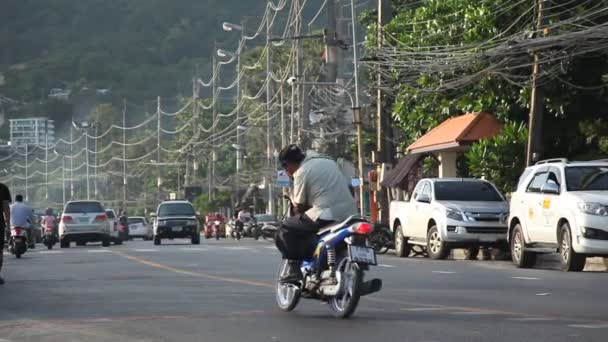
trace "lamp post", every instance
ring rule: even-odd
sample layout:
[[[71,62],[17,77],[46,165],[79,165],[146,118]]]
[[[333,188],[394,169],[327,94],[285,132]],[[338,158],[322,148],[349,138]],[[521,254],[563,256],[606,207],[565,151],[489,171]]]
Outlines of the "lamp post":
[[[363,217],[365,213],[364,202],[364,177],[362,143],[362,126],[359,103],[358,99],[351,94],[346,87],[338,83],[324,82],[308,82],[298,81],[293,77],[288,80],[291,86],[296,85],[309,85],[331,87],[336,87],[342,89],[349,99],[351,103],[351,107],[353,116],[353,124],[355,125],[357,133],[357,144],[358,166],[359,180],[360,184],[359,189],[359,197],[360,213]]]
[[[63,155],[62,158],[62,203],[65,204],[66,202],[66,198],[65,179],[65,155]],[[59,153],[55,150],[53,150],[53,153],[58,157],[59,157]]]
[[[84,121],[84,122],[77,123],[76,121],[72,121],[73,127],[77,129],[85,129],[85,147],[86,179],[86,183],[87,200],[90,200],[90,171],[89,166],[90,168],[89,157],[89,129],[92,125],[88,122]],[[96,123],[92,124],[97,127]]]

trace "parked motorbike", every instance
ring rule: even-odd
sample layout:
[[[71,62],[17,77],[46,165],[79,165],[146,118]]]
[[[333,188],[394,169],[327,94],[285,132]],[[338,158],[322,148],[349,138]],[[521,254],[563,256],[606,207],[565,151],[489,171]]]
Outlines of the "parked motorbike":
[[[50,250],[52,249],[55,244],[59,242],[55,227],[54,226],[46,225],[44,228],[44,233],[42,239],[43,244]]]
[[[352,216],[344,222],[328,227],[318,233],[315,252],[312,258],[303,261],[301,268],[304,279],[297,283],[282,283],[279,278],[288,270],[288,260],[282,260],[278,271],[276,283],[276,300],[280,309],[284,311],[291,311],[296,307],[301,297],[329,302],[328,303],[333,315],[339,318],[349,318],[357,308],[360,297],[380,291],[382,287],[382,279],[364,281],[365,271],[369,270],[369,265],[377,265],[375,250],[367,246],[367,238],[373,229],[372,225],[363,218]]]
[[[13,226],[11,229],[10,239],[8,244],[9,252],[19,258],[27,251],[28,247],[28,236],[27,231],[25,228]]]
[[[242,230],[241,226],[243,226],[237,221],[235,222],[233,222],[231,228],[231,236],[233,239],[240,240],[242,236],[241,230]]]
[[[264,224],[261,228],[261,234],[264,240],[274,240],[276,233],[278,229],[278,226],[273,224]]]
[[[374,229],[371,233],[369,237],[369,242],[371,246],[375,250],[377,254],[383,254],[387,253],[389,249],[394,249],[394,241],[391,233],[389,227],[382,225],[375,225]]]

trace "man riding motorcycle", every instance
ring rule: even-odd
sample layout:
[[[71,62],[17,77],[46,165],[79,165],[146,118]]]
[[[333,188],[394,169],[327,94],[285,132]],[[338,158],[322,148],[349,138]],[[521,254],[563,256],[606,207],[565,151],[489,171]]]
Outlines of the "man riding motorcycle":
[[[56,237],[58,235],[57,226],[58,221],[56,216],[54,215],[53,210],[52,208],[47,208],[45,211],[45,216],[42,218],[41,223],[42,228],[51,227],[53,228],[53,233]]]
[[[357,213],[357,208],[348,187],[348,182],[335,161],[312,151],[303,152],[297,145],[289,145],[282,150],[279,155],[279,160],[282,166],[293,179],[293,187],[291,195],[292,206],[292,216],[283,221],[277,233],[276,242],[277,247],[281,252],[283,258],[288,260],[288,270],[281,275],[281,282],[296,282],[303,278],[300,268],[302,260],[313,255],[317,231],[333,222],[340,222]]]
[[[15,203],[11,205],[10,210],[11,211],[10,218],[10,227],[20,227],[26,229],[27,233],[28,247],[31,249],[35,248],[35,239],[33,229],[34,229],[33,224],[34,220],[32,208],[27,205],[23,202],[23,196],[19,194],[15,196]]]

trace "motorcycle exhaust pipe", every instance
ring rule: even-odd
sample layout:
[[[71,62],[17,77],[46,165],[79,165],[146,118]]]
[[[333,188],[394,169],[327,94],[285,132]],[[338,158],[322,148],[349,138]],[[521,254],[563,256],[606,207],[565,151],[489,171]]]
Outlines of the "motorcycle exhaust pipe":
[[[365,296],[374,293],[379,292],[382,288],[383,283],[381,279],[376,278],[368,281],[361,284],[361,296]]]

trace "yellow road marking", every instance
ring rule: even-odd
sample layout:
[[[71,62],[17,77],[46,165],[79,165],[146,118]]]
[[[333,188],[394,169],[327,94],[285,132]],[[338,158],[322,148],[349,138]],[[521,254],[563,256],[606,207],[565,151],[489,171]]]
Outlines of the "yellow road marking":
[[[178,274],[186,275],[194,277],[205,278],[213,280],[217,280],[232,283],[268,288],[274,288],[273,284],[242,279],[236,278],[219,276],[203,272],[196,272],[177,268],[146,260],[122,252],[116,251],[112,251],[113,253],[138,263],[155,268],[160,269]]]

